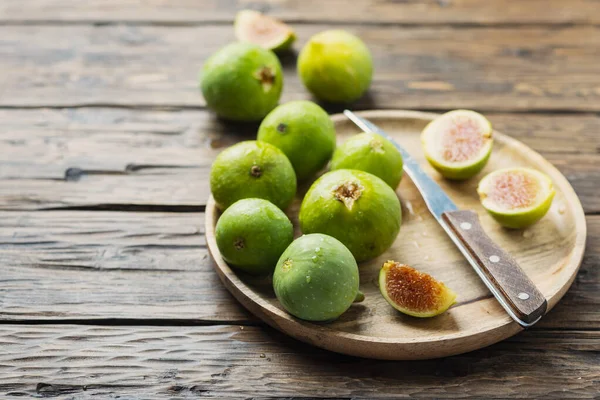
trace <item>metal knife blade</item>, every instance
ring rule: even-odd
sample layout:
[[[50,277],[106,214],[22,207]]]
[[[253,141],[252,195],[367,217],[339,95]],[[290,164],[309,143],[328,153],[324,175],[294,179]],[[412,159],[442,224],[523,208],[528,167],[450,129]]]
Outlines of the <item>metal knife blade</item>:
[[[393,144],[403,156],[404,170],[411,179],[421,194],[429,210],[511,318],[523,327],[529,327],[536,323],[546,311],[547,305],[545,298],[521,269],[515,260],[492,241],[485,233],[479,223],[477,214],[471,211],[461,211],[434,180],[422,170],[417,161],[401,146],[391,137],[380,128],[366,119],[358,116],[349,110],[344,110],[344,114],[362,130],[366,132],[381,135]]]
[[[454,203],[434,180],[421,169],[417,161],[412,158],[409,153],[384,131],[374,124],[364,118],[360,117],[348,110],[344,110],[345,115],[360,128],[364,131],[381,135],[393,144],[399,151],[403,157],[404,170],[409,176],[420,192],[429,210],[439,221],[445,211],[453,211],[458,209]]]

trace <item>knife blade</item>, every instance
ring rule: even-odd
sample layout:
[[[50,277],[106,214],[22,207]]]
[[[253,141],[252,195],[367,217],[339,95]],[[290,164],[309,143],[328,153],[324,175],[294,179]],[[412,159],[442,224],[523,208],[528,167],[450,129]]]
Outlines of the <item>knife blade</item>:
[[[529,327],[536,323],[546,312],[547,302],[544,296],[522,270],[516,260],[488,237],[480,223],[477,213],[471,210],[460,210],[437,183],[422,170],[418,162],[398,143],[380,128],[368,120],[359,116],[348,110],[344,110],[344,114],[364,132],[380,135],[392,143],[402,155],[405,171],[419,191],[431,213],[491,292],[512,319],[524,328]]]

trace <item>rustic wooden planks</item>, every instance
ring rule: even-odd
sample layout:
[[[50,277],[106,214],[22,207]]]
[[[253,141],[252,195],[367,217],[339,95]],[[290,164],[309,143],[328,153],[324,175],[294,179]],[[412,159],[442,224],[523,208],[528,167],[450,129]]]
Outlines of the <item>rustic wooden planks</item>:
[[[599,23],[596,5],[593,1],[573,0],[566,2],[559,0],[531,0],[512,2],[493,0],[482,2],[475,0],[418,0],[408,1],[380,0],[355,0],[349,3],[345,0],[329,0],[325,2],[318,0],[202,0],[173,0],[166,2],[159,0],[124,0],[106,0],[99,3],[93,2],[89,4],[77,1],[53,0],[4,0],[0,6],[0,21],[7,23],[46,22],[68,23],[95,22],[159,23],[170,24],[231,22],[236,9],[250,8],[257,9],[289,21],[306,23],[317,22],[339,23],[340,19],[345,22],[374,24],[393,23],[416,25],[429,24],[479,24],[483,25],[498,24],[572,24]]]
[[[265,396],[505,398],[509,396],[560,398],[571,397],[590,398],[596,395],[599,379],[598,338],[600,222],[597,215],[589,215],[588,250],[577,279],[561,303],[532,330],[483,351],[449,359],[415,363],[383,363],[338,356],[297,343],[269,329],[233,326],[184,327],[5,325],[9,323],[60,323],[159,324],[256,323],[223,289],[208,265],[200,228],[207,187],[204,180],[213,156],[224,145],[253,135],[253,127],[218,124],[204,112],[196,87],[196,73],[205,56],[232,38],[231,22],[236,9],[255,7],[293,23],[301,35],[299,46],[311,33],[333,26],[350,29],[364,37],[372,46],[379,72],[370,96],[356,104],[357,108],[403,108],[443,110],[467,106],[488,112],[498,129],[518,138],[551,160],[570,179],[589,214],[600,213],[598,194],[598,76],[598,14],[595,0],[529,0],[520,2],[461,0],[330,0],[206,0],[107,0],[99,3],[64,0],[7,0],[0,2],[0,209],[15,209],[0,214],[0,393],[4,396],[130,397]],[[286,100],[307,97],[293,71],[294,56],[286,55]],[[119,212],[76,211],[30,212],[44,208],[75,206],[124,210]]]
[[[233,299],[221,284],[211,265],[204,236],[204,213],[159,213],[109,212],[55,212],[31,213],[11,212],[0,213],[0,261],[2,268],[0,279],[0,320],[123,319],[187,319],[196,323],[204,321],[219,322],[254,321]]]
[[[209,195],[208,174],[213,159],[223,147],[240,140],[255,139],[256,125],[223,123],[205,110],[154,111],[110,108],[69,109],[0,110],[0,118],[5,126],[0,132],[0,143],[4,149],[0,169],[0,209],[40,209],[44,208],[125,204],[149,205],[201,210]],[[600,172],[597,167],[600,160],[600,137],[596,134],[600,127],[600,117],[593,114],[573,115],[503,114],[489,113],[489,117],[497,129],[522,141],[541,153],[561,170],[571,182],[580,197],[587,212],[600,212],[600,200],[595,182],[600,180]]]
[[[502,111],[600,111],[600,67],[597,62],[600,39],[599,28],[594,26],[498,28],[413,27],[343,26],[363,38],[373,53],[376,73],[370,93],[354,104],[358,108],[445,109],[462,108]],[[234,38],[231,25],[175,26],[87,25],[66,26],[43,25],[23,26],[0,26],[0,64],[2,93],[0,107],[58,107],[92,105],[107,105],[149,107],[200,107],[205,104],[198,92],[198,71],[208,56]],[[296,76],[294,54],[282,56],[285,72],[284,100],[310,98]],[[300,45],[313,34],[331,27],[330,25],[309,24],[297,26]]]
[[[476,352],[439,360],[407,362],[382,362],[332,354],[298,342],[268,328],[229,326],[197,327],[174,327],[44,326],[2,325],[0,329],[0,341],[3,350],[0,354],[0,394],[4,396],[69,396],[86,399],[99,397],[144,398],[168,397],[173,398],[209,397],[224,398],[282,397],[367,398],[475,398],[502,399],[514,396],[532,398],[595,398],[600,377],[600,332],[573,332],[566,337],[563,331],[525,332],[504,342]]]
[[[257,322],[228,293],[218,279],[209,260],[203,233],[204,215],[200,213],[177,213],[78,211],[14,212],[0,212],[0,261],[3,273],[0,277],[0,320],[7,321],[32,320],[47,321],[101,319],[189,320],[194,323]],[[596,267],[600,256],[600,216],[589,216],[587,220],[589,235],[586,255],[575,282],[561,303],[536,327],[568,329],[595,328],[600,322],[600,300],[597,295],[600,286],[599,273]]]

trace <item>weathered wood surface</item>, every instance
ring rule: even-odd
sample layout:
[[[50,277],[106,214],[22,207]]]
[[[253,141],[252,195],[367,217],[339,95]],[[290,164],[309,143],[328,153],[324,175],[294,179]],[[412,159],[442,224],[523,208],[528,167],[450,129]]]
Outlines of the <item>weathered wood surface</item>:
[[[479,351],[441,360],[402,362],[381,362],[332,354],[298,342],[268,328],[229,326],[199,327],[165,327],[51,326],[0,325],[0,366],[0,394],[4,397],[36,395],[83,399],[118,396],[122,398],[193,398],[200,397],[233,398],[275,397],[382,398],[470,398],[505,399],[511,397],[560,399],[597,398],[600,379],[600,332],[572,332],[566,336],[563,331],[524,332],[506,341]]]
[[[255,138],[256,125],[229,124],[218,121],[209,112],[201,110],[154,111],[107,108],[0,110],[0,117],[4,127],[0,132],[0,141],[3,151],[0,167],[0,209],[40,209],[58,207],[135,204],[140,205],[168,205],[174,209],[197,209],[205,204],[209,194],[208,175],[213,158],[226,146],[240,140]],[[600,134],[600,117],[594,114],[572,115],[505,114],[489,113],[489,116],[496,129],[524,142],[557,166],[570,181],[581,199],[586,212],[600,212],[600,198],[597,194],[597,183],[600,179]]]
[[[233,299],[221,284],[211,265],[204,236],[204,213],[65,212],[56,211],[34,213],[10,212],[0,213],[0,263],[2,267],[0,278],[0,320],[166,319],[181,320],[185,319],[194,323],[254,321]]]
[[[599,28],[592,26],[497,28],[414,27],[399,29],[389,27],[340,25],[362,37],[372,51],[376,71],[370,92],[355,104],[356,108],[446,109],[461,108],[502,111],[600,111],[600,66],[597,61],[600,44]],[[45,107],[99,105],[158,107],[202,107],[204,102],[198,91],[198,71],[208,56],[233,39],[233,28],[229,24],[185,27],[116,25],[32,26],[0,26],[0,63],[2,95],[0,101],[1,107]],[[285,79],[282,101],[310,98],[296,76],[294,54],[282,56]],[[307,24],[297,26],[300,45],[315,33],[331,27],[331,25]]]
[[[210,322],[257,322],[228,293],[220,282],[208,258],[204,233],[204,213],[150,213],[87,211],[50,211],[46,212],[0,212],[0,263],[2,267],[0,278],[0,321],[37,320],[43,321],[116,319],[189,320],[195,323]],[[600,216],[588,216],[587,220],[589,233],[586,253],[578,276],[564,299],[535,327],[569,329],[592,329],[600,325],[600,273],[597,267],[600,257]]]
[[[508,2],[500,0],[353,0],[226,0],[108,0],[100,2],[65,0],[4,0],[0,4],[0,211],[0,230],[0,397],[27,396],[152,398],[157,397],[244,397],[259,396],[503,398],[509,397],[590,398],[598,395],[599,378],[600,266],[599,134],[600,78],[597,0],[533,0]],[[444,110],[468,106],[488,113],[497,129],[515,137],[542,153],[567,176],[581,198],[588,216],[588,247],[581,270],[566,297],[534,329],[487,349],[449,359],[412,363],[385,363],[338,356],[299,343],[261,325],[231,299],[210,268],[202,235],[202,220],[207,191],[206,178],[211,159],[224,145],[253,136],[255,127],[217,123],[204,109],[196,84],[197,71],[207,55],[234,38],[230,24],[237,8],[256,8],[290,21],[300,34],[298,49],[310,34],[330,27],[347,28],[364,37],[373,51],[377,69],[373,90],[355,108],[399,108]],[[283,101],[308,97],[295,75],[293,53],[283,57],[287,80]],[[165,324],[169,327],[51,325],[75,321],[79,324]],[[78,206],[94,211],[34,211],[46,208]],[[252,326],[177,326],[215,324],[251,324]]]
[[[413,25],[432,24],[511,24],[597,24],[600,20],[596,2],[588,0],[527,0],[515,1],[495,0],[480,1],[476,0],[417,0],[405,1],[383,0],[354,0],[350,3],[345,0],[226,0],[171,0],[167,2],[163,0],[104,0],[100,2],[90,2],[55,0],[5,0],[0,3],[0,21],[13,23],[36,22],[46,23],[50,22],[133,23],[163,23],[170,24],[232,22],[235,10],[247,8],[257,9],[292,22],[310,23],[315,21],[335,24],[341,21],[366,24],[396,23]]]

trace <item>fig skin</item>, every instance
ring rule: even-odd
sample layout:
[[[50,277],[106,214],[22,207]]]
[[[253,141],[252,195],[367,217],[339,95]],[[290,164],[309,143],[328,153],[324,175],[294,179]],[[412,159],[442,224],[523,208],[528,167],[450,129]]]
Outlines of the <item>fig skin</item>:
[[[299,220],[302,232],[306,234],[311,233],[323,233],[334,237],[342,242],[352,253],[358,262],[364,261],[378,256],[387,250],[393,243],[400,229],[401,221],[401,208],[399,200],[395,192],[381,179],[364,171],[340,169],[335,171],[328,172],[314,182],[304,198],[300,209]]]
[[[257,139],[271,144],[281,149],[293,165],[298,180],[303,181],[313,176],[327,164],[335,148],[336,142],[336,134],[334,125],[329,116],[319,105],[309,101],[292,101],[279,106],[267,115],[259,127]]]
[[[247,10],[240,10],[237,14],[234,23],[234,29],[236,37],[239,41],[254,43],[268,50],[278,52],[288,50],[292,45],[296,39],[296,34],[288,25],[277,19],[254,10],[245,9]],[[256,25],[260,25],[262,30],[266,26],[272,30],[276,30],[281,36],[276,40],[271,39],[270,41],[260,37],[260,33],[256,34]]]
[[[491,216],[501,225],[507,228],[514,229],[522,229],[530,226],[537,222],[545,216],[550,208],[555,195],[555,191],[550,178],[538,171],[526,168],[508,168],[495,171],[485,176],[480,182],[477,189],[482,205]],[[547,195],[540,203],[526,209],[506,210],[501,210],[488,203],[485,198],[488,198],[490,181],[493,177],[512,171],[519,171],[530,175],[533,179],[537,179],[540,185],[545,186],[540,189],[547,190]]]
[[[268,201],[263,199],[250,198],[239,200],[228,208],[220,217],[217,223],[215,231],[216,242],[222,257],[231,266],[252,274],[260,275],[269,273],[273,271],[280,256],[293,239],[293,225],[286,215],[277,207]]]
[[[296,192],[296,178],[294,170],[288,158],[276,147],[264,142],[250,141],[245,141],[236,144],[226,149],[219,154],[212,165],[210,175],[210,185],[213,196],[219,208],[223,210],[240,199],[249,198],[260,198],[268,200],[281,209],[286,209],[292,201]]]
[[[469,179],[481,172],[486,165],[491,155],[491,148],[490,151],[481,159],[478,162],[466,167],[451,167],[441,164],[436,160],[430,157],[425,153],[426,158],[430,165],[445,178],[450,180],[461,181]]]
[[[372,174],[384,180],[392,189],[396,189],[401,180],[403,171],[403,160],[401,155],[394,145],[382,136],[370,133],[363,133],[353,136],[336,149],[333,156],[330,167],[331,170],[344,169],[352,169],[364,171]]]
[[[208,107],[224,119],[239,121],[258,121],[265,117],[278,103],[283,88],[283,76],[280,62],[274,53],[255,44],[238,42],[229,44],[212,55],[205,63],[202,70],[200,80],[200,88]]]
[[[493,144],[493,129],[490,121],[480,114],[470,110],[454,110],[440,116],[428,124],[422,132],[421,139],[425,157],[432,167],[437,171],[445,178],[451,180],[466,180],[478,174],[486,165],[491,155]],[[448,123],[453,118],[459,118],[457,117],[468,118],[480,125],[482,135],[486,137],[485,148],[485,153],[479,158],[470,163],[456,163],[440,160],[433,150],[429,147],[432,139],[427,139],[431,132],[436,129],[445,128],[444,123]]]
[[[455,303],[456,298],[456,294],[442,283],[436,280],[428,274],[420,272],[413,268],[393,261],[388,261],[383,265],[379,275],[379,285],[381,293],[388,303],[397,310],[403,313],[414,317],[423,318],[433,317],[442,314]],[[388,280],[393,278],[402,280],[395,283],[395,290],[401,291],[400,295],[410,304],[399,304],[392,299],[392,294],[388,292]],[[394,274],[394,277],[388,277],[388,274]]]
[[[359,273],[357,263],[348,249],[338,240],[330,236],[322,234],[311,234],[302,236],[294,241],[282,254],[277,264],[273,277],[273,285],[276,296],[284,308],[291,314],[301,319],[311,321],[330,321],[336,319],[348,309],[354,301],[360,301],[365,298],[359,290]]]
[[[308,90],[318,99],[334,103],[349,103],[358,99],[366,92],[370,85],[373,73],[373,65],[371,53],[363,41],[354,35],[344,30],[327,30],[312,36],[299,54],[297,63],[298,75]]]

